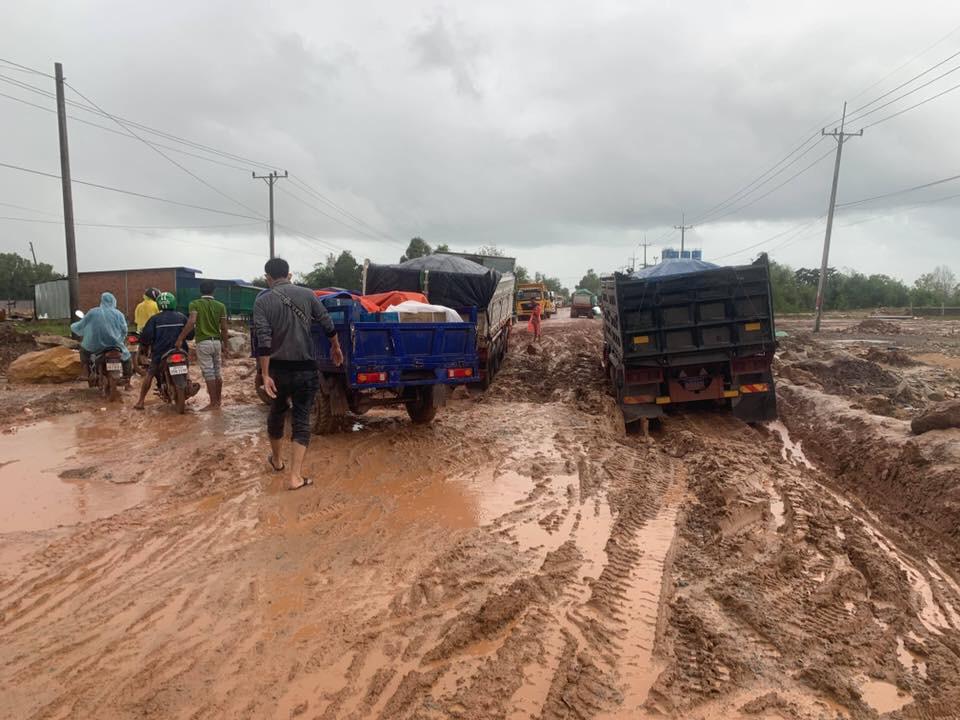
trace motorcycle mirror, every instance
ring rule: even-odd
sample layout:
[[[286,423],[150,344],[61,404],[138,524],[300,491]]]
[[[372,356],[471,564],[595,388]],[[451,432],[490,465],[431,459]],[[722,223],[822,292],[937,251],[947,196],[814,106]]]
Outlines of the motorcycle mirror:
[[[84,317],[85,313],[82,311],[78,309],[79,310],[76,310],[74,314],[78,319],[82,319]]]

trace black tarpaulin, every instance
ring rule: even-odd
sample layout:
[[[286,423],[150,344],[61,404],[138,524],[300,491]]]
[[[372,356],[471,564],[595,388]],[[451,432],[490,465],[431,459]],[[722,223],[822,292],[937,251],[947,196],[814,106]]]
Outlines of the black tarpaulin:
[[[367,269],[365,293],[372,294],[397,290],[403,291],[424,292],[432,303],[454,308],[474,306],[485,308],[489,303],[502,277],[501,273],[461,257],[438,254],[413,259],[396,265],[370,264]]]

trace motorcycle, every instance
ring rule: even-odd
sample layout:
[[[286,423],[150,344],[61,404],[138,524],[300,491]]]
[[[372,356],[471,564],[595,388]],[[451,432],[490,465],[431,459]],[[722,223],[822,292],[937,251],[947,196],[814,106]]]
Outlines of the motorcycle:
[[[141,376],[145,374],[149,365],[149,353],[142,352],[139,332],[132,330],[128,332],[126,340],[127,348],[131,355],[131,361],[133,370],[136,374]]]
[[[189,361],[187,353],[178,349],[171,349],[163,355],[159,364],[159,373],[157,377],[157,393],[165,402],[174,404],[176,411],[180,414],[184,414],[186,399],[193,396],[199,388],[198,384],[191,383],[189,379]]]
[[[113,401],[119,398],[118,388],[122,385],[127,385],[128,381],[124,378],[122,356],[122,348],[115,347],[96,353],[91,354],[89,364],[89,372],[88,383],[90,387],[97,387],[106,399]]]
[[[104,398],[112,402],[119,398],[118,387],[123,386],[129,386],[129,379],[125,377],[122,357],[123,349],[119,347],[113,347],[99,352],[90,354],[88,369],[88,386],[98,388]],[[79,319],[83,319],[84,313],[78,309],[74,315]]]

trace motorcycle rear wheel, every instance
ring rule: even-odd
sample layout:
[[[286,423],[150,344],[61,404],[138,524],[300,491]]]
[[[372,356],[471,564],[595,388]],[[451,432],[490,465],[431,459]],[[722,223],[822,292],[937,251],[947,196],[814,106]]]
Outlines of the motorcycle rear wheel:
[[[174,383],[172,388],[174,403],[176,410],[179,414],[184,414],[185,410],[186,394],[186,388]]]

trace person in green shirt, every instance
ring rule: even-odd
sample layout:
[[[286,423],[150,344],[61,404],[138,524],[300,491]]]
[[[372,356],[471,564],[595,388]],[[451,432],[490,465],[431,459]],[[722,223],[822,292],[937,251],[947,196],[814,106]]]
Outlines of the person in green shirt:
[[[200,280],[201,297],[189,303],[189,318],[177,341],[177,347],[182,346],[182,341],[191,331],[195,331],[195,345],[197,358],[207,389],[210,400],[208,405],[201,410],[206,411],[221,407],[222,393],[222,362],[227,356],[227,342],[228,338],[227,313],[225,305],[213,297],[215,286],[213,280]]]

